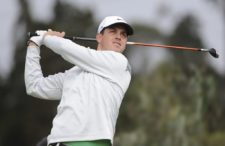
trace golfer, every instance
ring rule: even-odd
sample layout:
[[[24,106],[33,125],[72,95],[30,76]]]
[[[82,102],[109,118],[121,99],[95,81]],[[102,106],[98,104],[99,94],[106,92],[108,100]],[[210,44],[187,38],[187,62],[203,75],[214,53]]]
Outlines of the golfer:
[[[124,96],[128,88],[131,78],[130,66],[127,59],[122,53],[125,49],[128,36],[133,34],[133,29],[124,19],[118,16],[107,16],[100,24],[97,31],[96,39],[98,43],[96,50],[84,47],[64,38],[65,34],[64,32],[51,31],[35,31],[40,36],[34,36],[29,39],[28,44],[25,67],[25,81],[27,94],[31,95],[38,98],[49,100],[61,100],[57,108],[57,113],[53,121],[51,131],[47,138],[48,146],[109,146],[113,144],[113,139],[115,132],[115,128],[120,106]],[[40,48],[42,44],[49,48],[70,63],[74,64],[74,67],[64,72],[44,77],[43,76],[40,64]]]

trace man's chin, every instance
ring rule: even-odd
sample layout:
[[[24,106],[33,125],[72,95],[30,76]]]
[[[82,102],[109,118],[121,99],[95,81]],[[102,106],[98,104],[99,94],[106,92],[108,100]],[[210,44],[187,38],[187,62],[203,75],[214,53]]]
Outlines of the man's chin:
[[[121,46],[117,45],[113,45],[112,47],[107,50],[109,50],[117,52],[122,52],[126,49],[123,49]]]
[[[125,49],[119,48],[115,48],[114,51],[116,52],[120,52],[121,54],[124,50]]]

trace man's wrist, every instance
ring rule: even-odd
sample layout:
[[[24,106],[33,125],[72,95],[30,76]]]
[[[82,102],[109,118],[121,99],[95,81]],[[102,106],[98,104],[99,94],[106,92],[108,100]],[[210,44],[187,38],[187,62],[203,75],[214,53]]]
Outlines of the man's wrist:
[[[28,40],[27,44],[28,46],[39,47],[36,43],[30,40]]]

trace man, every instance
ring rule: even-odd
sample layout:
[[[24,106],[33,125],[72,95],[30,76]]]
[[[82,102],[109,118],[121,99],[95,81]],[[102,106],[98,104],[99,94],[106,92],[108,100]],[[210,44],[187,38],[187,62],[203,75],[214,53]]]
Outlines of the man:
[[[125,49],[128,36],[133,34],[133,29],[123,18],[116,16],[108,16],[100,24],[97,32],[96,39],[98,43],[97,50],[90,49],[79,45],[67,39],[64,39],[65,34],[64,32],[48,31],[35,31],[40,36],[35,36],[30,38],[28,45],[25,68],[25,81],[27,94],[43,99],[52,100],[61,100],[57,108],[57,114],[54,119],[52,128],[48,138],[48,145],[55,146],[55,145],[78,146],[108,146],[112,144],[115,131],[116,121],[119,113],[119,109],[123,98],[128,88],[131,78],[130,66],[127,59],[122,53]],[[74,67],[62,73],[51,75],[47,77],[43,77],[39,61],[40,59],[40,45],[44,45],[63,57],[67,61],[75,65]]]

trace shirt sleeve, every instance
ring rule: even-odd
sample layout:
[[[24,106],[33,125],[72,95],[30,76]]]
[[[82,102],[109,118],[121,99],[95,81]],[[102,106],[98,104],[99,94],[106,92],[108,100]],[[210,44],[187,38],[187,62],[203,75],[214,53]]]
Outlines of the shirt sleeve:
[[[123,54],[117,52],[111,51],[99,51],[81,46],[75,43],[70,40],[62,38],[55,36],[46,36],[44,39],[44,45],[52,50],[56,53],[60,55],[67,61],[75,65],[76,65],[86,71],[94,73],[107,78],[114,79],[121,75],[121,72],[124,72],[129,64],[126,58]]]
[[[38,98],[52,100],[57,100],[61,99],[63,82],[64,75],[63,73],[59,73],[54,75],[51,75],[47,77],[43,77],[43,76],[40,64],[40,48],[30,46],[30,47],[27,48],[26,60],[25,65],[25,73],[24,75],[25,79],[25,83],[27,95],[28,94]]]

